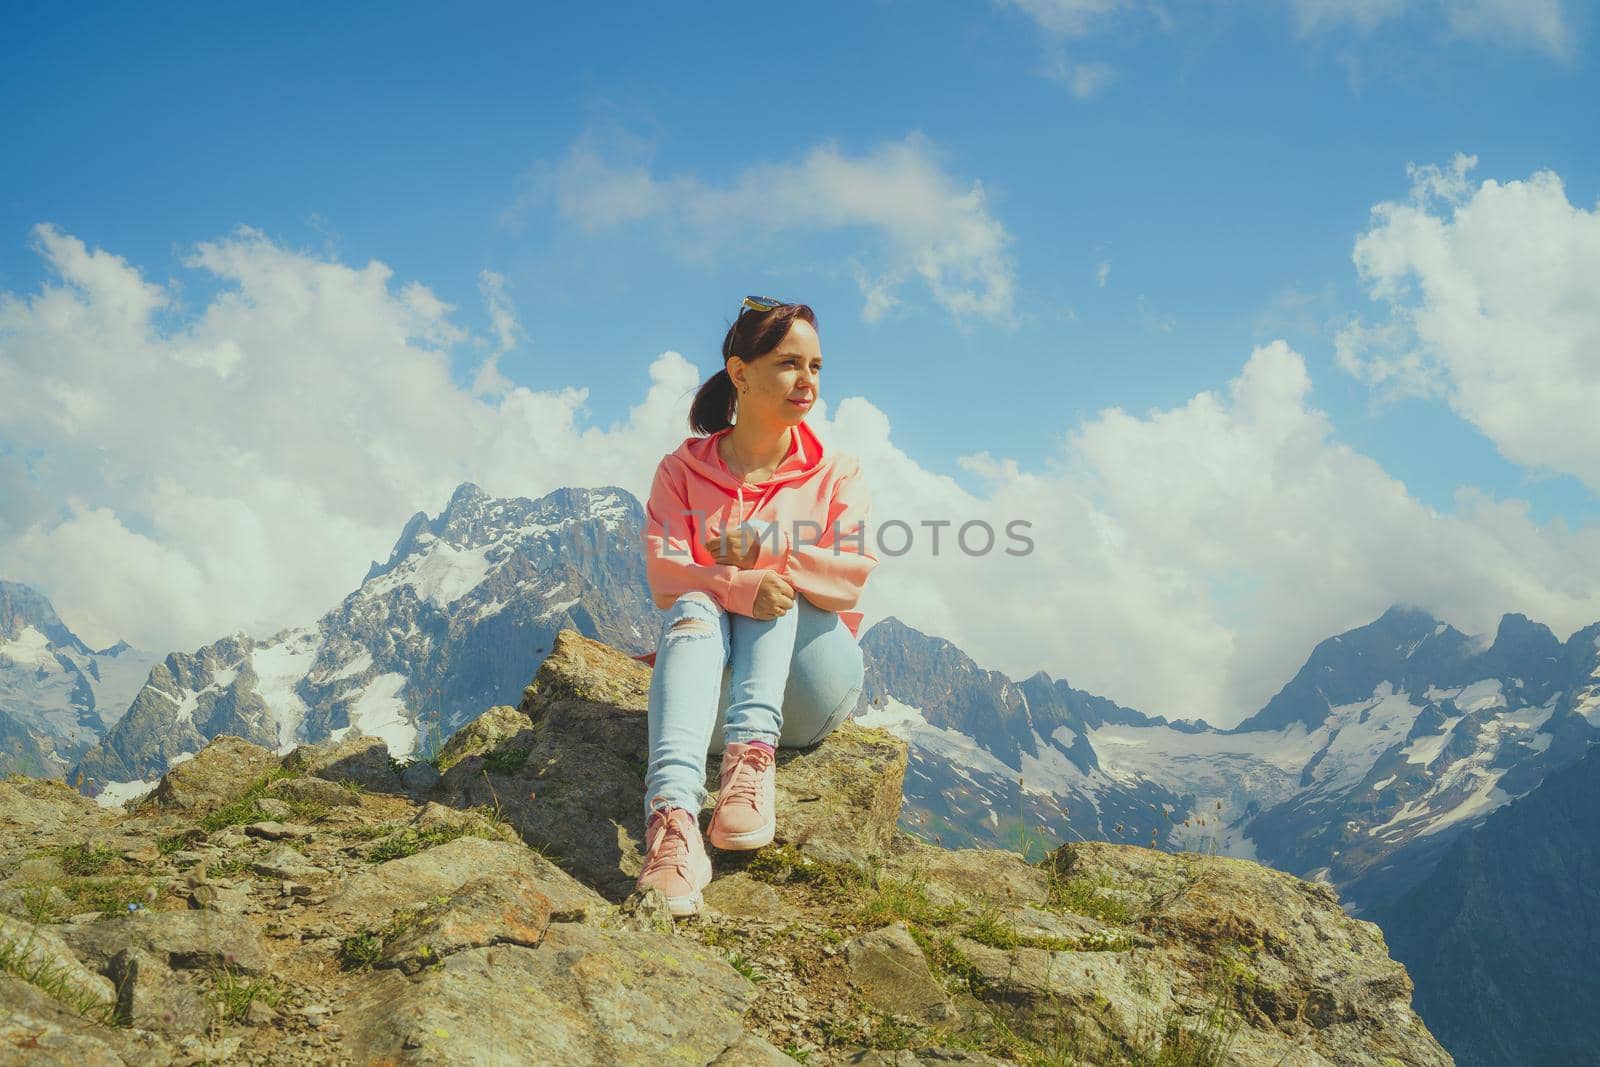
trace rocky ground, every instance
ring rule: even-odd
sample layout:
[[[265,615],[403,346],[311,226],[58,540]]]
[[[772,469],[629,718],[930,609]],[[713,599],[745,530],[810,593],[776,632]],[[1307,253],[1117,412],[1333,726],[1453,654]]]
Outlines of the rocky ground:
[[[1410,1007],[1411,983],[1374,925],[1347,917],[1327,889],[1248,862],[1093,842],[1059,846],[1037,867],[1008,852],[942,849],[896,829],[907,750],[899,739],[847,725],[814,750],[779,753],[779,842],[753,853],[716,853],[705,915],[673,921],[658,898],[630,895],[639,864],[648,669],[621,652],[564,630],[519,707],[491,708],[428,762],[399,767],[371,737],[300,749],[283,758],[236,738],[218,738],[128,813],[103,810],[56,782],[11,776],[0,783],[0,1063],[457,1064],[1138,1064],[1431,1065],[1451,1062]]]

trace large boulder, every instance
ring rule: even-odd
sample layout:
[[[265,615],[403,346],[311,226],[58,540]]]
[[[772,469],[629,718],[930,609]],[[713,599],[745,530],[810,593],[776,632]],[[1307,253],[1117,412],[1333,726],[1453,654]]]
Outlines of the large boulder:
[[[495,1063],[506,1055],[525,1063],[638,1065],[654,1067],[664,1062],[708,1064],[739,1043],[750,1043],[741,1018],[755,996],[755,987],[716,953],[664,934],[562,923],[551,926],[537,948],[514,942],[467,948],[444,955],[437,965],[408,978],[398,969],[375,970],[351,996],[345,1015],[351,1022],[344,1047],[360,1063],[432,1064]]]
[[[380,792],[403,792],[404,788],[390,757],[386,744],[381,738],[352,732],[335,741],[300,745],[283,757],[281,763],[285,770],[337,783],[350,782],[369,790]]]
[[[450,765],[436,794],[455,806],[492,805],[529,843],[552,857],[574,876],[616,901],[630,894],[641,864],[644,775],[648,759],[647,705],[651,670],[625,653],[563,629],[517,709],[493,708],[483,723],[469,724],[444,750]],[[777,762],[778,839],[822,860],[866,864],[886,851],[900,808],[907,753],[903,740],[847,724],[810,750],[780,750]],[[720,760],[709,759],[707,789],[719,784]]]
[[[141,811],[153,808],[177,809],[193,815],[204,814],[232,803],[277,766],[277,759],[270,750],[229,734],[213,738],[195,757],[170,769],[161,779],[156,788],[140,806]]]

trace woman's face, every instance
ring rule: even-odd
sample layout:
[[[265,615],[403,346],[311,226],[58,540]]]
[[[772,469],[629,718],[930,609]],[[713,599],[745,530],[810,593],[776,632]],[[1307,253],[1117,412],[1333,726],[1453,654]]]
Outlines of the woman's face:
[[[784,339],[769,353],[750,361],[735,356],[728,361],[728,371],[740,391],[737,409],[739,420],[747,419],[780,428],[801,423],[818,399],[822,361],[818,336],[810,324],[801,319],[796,319]]]

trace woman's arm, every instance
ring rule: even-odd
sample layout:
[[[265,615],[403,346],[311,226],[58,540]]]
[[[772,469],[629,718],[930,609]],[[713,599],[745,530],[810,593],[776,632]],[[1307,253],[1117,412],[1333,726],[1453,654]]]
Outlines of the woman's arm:
[[[851,457],[849,468],[835,481],[826,523],[816,543],[791,543],[782,575],[813,605],[822,609],[837,612],[853,608],[858,601],[868,576],[879,560],[869,549],[866,522],[871,504],[870,492],[857,462]]]
[[[643,535],[647,580],[656,608],[669,608],[683,592],[702,591],[712,596],[725,610],[752,616],[754,602],[764,571],[717,564],[704,564],[694,561],[691,540],[693,525],[681,471],[669,456],[658,465],[646,509],[646,525]]]

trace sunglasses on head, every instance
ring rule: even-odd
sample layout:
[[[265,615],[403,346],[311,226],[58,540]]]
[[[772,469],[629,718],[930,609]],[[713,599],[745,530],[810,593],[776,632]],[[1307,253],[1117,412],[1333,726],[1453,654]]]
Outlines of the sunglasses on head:
[[[747,295],[742,302],[741,311],[746,308],[764,312],[770,311],[777,307],[784,305],[788,302],[774,298],[762,296]]]

